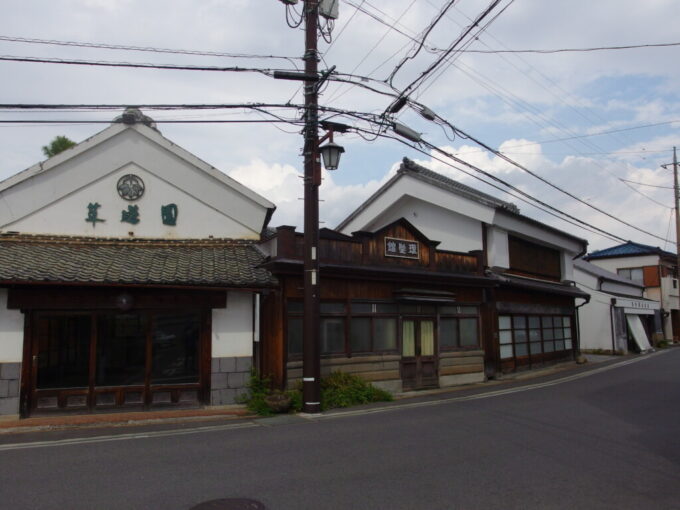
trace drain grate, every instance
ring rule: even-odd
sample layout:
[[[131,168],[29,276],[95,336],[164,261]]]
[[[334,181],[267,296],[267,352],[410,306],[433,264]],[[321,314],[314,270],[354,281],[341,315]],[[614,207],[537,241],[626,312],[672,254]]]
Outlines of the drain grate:
[[[240,498],[228,498],[226,499],[218,499],[204,502],[190,508],[190,510],[266,510],[264,504],[256,500]]]

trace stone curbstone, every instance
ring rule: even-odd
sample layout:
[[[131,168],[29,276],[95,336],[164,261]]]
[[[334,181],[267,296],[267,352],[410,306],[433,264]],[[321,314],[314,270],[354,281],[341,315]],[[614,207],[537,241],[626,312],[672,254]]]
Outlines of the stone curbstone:
[[[19,397],[20,388],[19,381],[17,380],[10,380],[9,383],[8,397]]]
[[[0,398],[5,398],[10,396],[9,393],[9,385],[10,381],[6,380],[0,380]]]

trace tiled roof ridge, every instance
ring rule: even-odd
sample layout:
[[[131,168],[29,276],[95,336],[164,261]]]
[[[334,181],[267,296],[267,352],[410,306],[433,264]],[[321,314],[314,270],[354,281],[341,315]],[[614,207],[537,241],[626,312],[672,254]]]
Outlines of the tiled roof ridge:
[[[450,188],[453,188],[461,193],[479,201],[490,203],[497,207],[517,213],[519,213],[519,209],[515,204],[500,199],[488,194],[482,192],[423,166],[408,158],[404,157],[401,165],[397,173],[413,173],[418,174],[422,177],[431,181],[436,181],[435,185],[444,185]]]
[[[676,254],[662,249],[659,247],[636,242],[630,240],[615,246],[594,251],[590,253],[585,257],[586,259],[610,256],[630,254],[632,255],[636,253],[625,253],[625,247],[637,248],[640,253],[650,253],[675,257]]]
[[[159,247],[168,246],[232,246],[255,245],[259,240],[224,238],[206,238],[192,239],[186,238],[178,239],[156,238],[120,238],[104,237],[59,235],[0,232],[0,242],[21,242],[39,244],[84,245],[128,245],[155,246]]]

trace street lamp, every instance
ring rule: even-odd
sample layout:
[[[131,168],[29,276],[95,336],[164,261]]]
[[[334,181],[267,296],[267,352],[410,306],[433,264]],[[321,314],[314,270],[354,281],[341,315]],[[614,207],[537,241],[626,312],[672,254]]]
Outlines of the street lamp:
[[[334,170],[338,168],[341,154],[345,152],[345,148],[331,141],[318,149],[322,156],[324,165],[327,170]]]

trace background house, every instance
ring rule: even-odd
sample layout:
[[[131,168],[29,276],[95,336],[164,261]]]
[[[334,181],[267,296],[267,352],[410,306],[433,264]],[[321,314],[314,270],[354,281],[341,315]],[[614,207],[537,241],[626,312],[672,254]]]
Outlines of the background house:
[[[619,245],[591,253],[584,257],[587,261],[635,282],[644,285],[644,298],[659,302],[663,321],[663,338],[669,341],[678,341],[680,333],[680,304],[677,273],[677,255],[659,248],[629,241]]]
[[[645,351],[650,349],[653,342],[661,336],[661,327],[662,319],[659,302],[643,298],[645,289],[644,285],[618,275],[581,259],[576,259],[574,263],[574,278],[577,286],[591,295],[590,301],[578,310],[580,346],[582,351],[599,350],[610,352],[626,353],[631,349],[637,351]]]
[[[244,387],[252,364],[254,342],[258,341],[256,318],[259,292],[277,284],[268,272],[257,267],[264,258],[255,245],[275,206],[162,136],[151,119],[130,108],[109,127],[85,141],[0,183],[0,382],[11,390],[0,395],[0,414],[103,410],[232,403]]]

